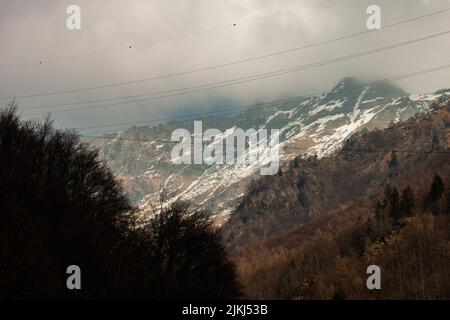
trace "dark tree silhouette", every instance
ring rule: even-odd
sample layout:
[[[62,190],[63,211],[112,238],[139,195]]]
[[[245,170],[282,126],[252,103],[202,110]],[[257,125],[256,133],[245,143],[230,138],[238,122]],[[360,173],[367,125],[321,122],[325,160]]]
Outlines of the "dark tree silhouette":
[[[439,174],[436,174],[433,178],[433,179],[429,194],[430,199],[433,203],[439,200],[443,194],[445,190],[445,186],[443,180]]]
[[[450,214],[450,188],[449,188],[446,195],[446,213],[449,214]]]
[[[397,166],[398,165],[398,161],[397,154],[395,150],[394,149],[391,153],[391,157],[388,163],[389,168],[393,168]]]
[[[441,141],[440,137],[435,133],[433,133],[432,142],[432,150],[436,150],[440,147],[442,142]]]
[[[407,188],[402,191],[402,193],[400,201],[400,207],[401,215],[404,216],[411,216],[413,211],[415,208],[415,201],[413,192],[410,186],[407,187]]]
[[[228,259],[218,233],[214,230],[205,216],[199,213],[189,213],[185,205],[178,204],[165,209],[152,219],[147,227],[137,228],[130,226],[136,215],[122,189],[105,163],[99,160],[97,152],[81,142],[75,133],[55,130],[50,121],[40,124],[20,121],[16,113],[16,105],[12,104],[0,113],[0,298],[38,298],[43,299],[62,298],[66,299],[79,298],[87,299],[96,298],[227,298],[236,297],[239,293],[233,265]],[[69,265],[79,265],[82,275],[81,290],[68,290],[66,286],[67,277],[66,270]]]
[[[396,188],[392,187],[388,184],[385,189],[385,202],[387,206],[389,215],[394,221],[395,222],[397,222],[400,217],[400,197],[398,192]]]
[[[241,290],[236,280],[236,274],[233,263],[228,259],[226,249],[222,243],[219,231],[213,227],[211,221],[204,212],[192,209],[188,203],[180,201],[167,207],[163,206],[153,212],[154,218],[147,224],[136,232],[136,239],[133,243],[139,243],[140,252],[132,253],[149,262],[144,265],[152,265],[152,272],[144,279],[148,284],[140,294],[145,297],[149,296],[158,299],[192,299],[193,297],[205,299],[235,298],[241,295]]]
[[[386,205],[385,203],[381,203],[380,201],[377,201],[375,205],[375,214],[376,220],[379,224],[380,225],[384,227],[386,226],[387,221],[385,213]]]
[[[28,122],[21,122],[16,114],[16,108],[13,103],[0,113],[0,296],[15,298],[97,297],[106,294],[110,287],[109,261],[115,244],[120,240],[121,219],[132,209],[126,197],[105,164],[98,160],[97,152],[82,144],[74,133],[54,130],[49,120],[41,125]],[[81,268],[85,285],[82,290],[69,291],[66,286],[66,270],[69,265],[77,265]]]

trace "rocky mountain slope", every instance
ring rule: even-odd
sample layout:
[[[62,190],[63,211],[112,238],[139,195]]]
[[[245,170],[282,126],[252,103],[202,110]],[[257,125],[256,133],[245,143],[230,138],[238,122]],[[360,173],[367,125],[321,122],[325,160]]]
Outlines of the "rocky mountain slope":
[[[255,180],[250,186],[240,204],[222,229],[239,269],[240,276],[248,298],[261,299],[444,299],[450,298],[450,275],[447,270],[450,256],[450,101],[442,103],[433,103],[429,112],[420,114],[384,129],[358,133],[346,142],[341,149],[330,157],[293,160],[283,174]],[[366,290],[366,267],[376,265],[382,269],[382,290]]]
[[[432,101],[450,96],[450,90],[443,90],[430,94],[410,95],[392,84],[380,83],[368,86],[353,78],[346,78],[341,81],[328,93],[310,97],[290,99],[269,104],[257,104],[233,115],[214,115],[194,120],[203,120],[203,131],[210,128],[215,128],[224,132],[228,129],[280,129],[281,158],[285,163],[300,154],[321,157],[332,154],[355,132],[365,129],[370,130],[387,127],[389,123],[407,119],[417,113],[426,112],[429,108]],[[101,149],[101,155],[124,183],[132,200],[144,208],[157,201],[161,188],[166,188],[171,198],[181,197],[207,209],[217,216],[227,216],[239,201],[249,183],[259,172],[258,164],[254,163],[247,165],[174,165],[171,161],[170,156],[173,145],[170,141],[171,134],[175,129],[184,128],[193,133],[193,121],[173,121],[150,127],[135,127],[91,141]]]
[[[299,157],[290,162],[288,169],[282,175],[263,177],[252,182],[233,215],[224,227],[224,231],[229,243],[233,243],[238,246],[261,242],[291,228],[305,224],[314,219],[361,197],[377,198],[387,184],[400,184],[406,186],[404,180],[411,181],[411,185],[418,185],[414,178],[428,173],[428,177],[432,177],[434,171],[439,170],[447,179],[450,154],[450,106],[447,105],[413,117],[408,120],[385,129],[358,133],[348,140],[336,154],[320,159],[309,158],[303,159]],[[372,207],[373,203],[370,201],[365,204],[355,206],[362,212],[366,206]],[[333,224],[332,219],[323,221],[325,226]],[[338,219],[344,219],[347,215],[344,211]]]

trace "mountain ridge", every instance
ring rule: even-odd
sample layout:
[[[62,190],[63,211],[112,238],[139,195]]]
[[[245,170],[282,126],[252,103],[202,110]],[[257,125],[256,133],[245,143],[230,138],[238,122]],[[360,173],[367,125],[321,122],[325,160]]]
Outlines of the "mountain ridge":
[[[450,258],[450,161],[450,99],[445,102],[434,102],[427,113],[421,113],[384,129],[356,133],[341,149],[331,156],[322,158],[294,159],[283,174],[254,180],[235,211],[221,229],[240,274],[247,299],[332,299],[338,297],[346,299],[422,299],[426,298],[447,299],[450,293],[448,267],[444,262]],[[377,292],[366,289],[366,267],[375,264],[382,269],[383,290]]]
[[[300,98],[293,101],[277,102],[249,108],[233,116],[212,115],[198,118],[203,121],[203,130],[214,128],[224,131],[229,128],[256,129],[266,128],[280,130],[281,158],[283,164],[301,154],[305,156],[316,155],[320,158],[332,154],[354,133],[365,128],[369,130],[386,127],[392,122],[406,119],[419,112],[427,112],[433,100],[450,96],[450,90],[446,89],[430,94],[410,95],[398,87],[389,83],[380,83],[364,87],[354,76],[342,79],[329,93],[317,96]],[[198,165],[176,166],[171,163],[170,154],[172,144],[163,141],[170,141],[171,131],[182,127],[193,133],[193,121],[170,121],[150,127],[134,127],[122,132],[109,135],[107,142],[101,138],[90,140],[101,148],[100,154],[109,164],[125,185],[132,200],[144,209],[158,200],[160,188],[165,188],[171,191],[171,199],[184,198],[212,211],[217,215],[227,215],[232,212],[239,199],[259,168],[256,164],[237,167],[230,165]]]

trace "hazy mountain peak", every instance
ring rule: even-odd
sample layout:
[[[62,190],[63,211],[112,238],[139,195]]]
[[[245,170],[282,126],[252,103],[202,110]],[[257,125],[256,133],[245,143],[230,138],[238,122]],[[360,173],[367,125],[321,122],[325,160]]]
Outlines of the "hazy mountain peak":
[[[282,148],[281,160],[283,164],[299,155],[306,157],[313,154],[320,158],[330,155],[341,147],[343,142],[364,127],[369,130],[388,127],[389,123],[407,119],[417,113],[428,111],[433,101],[437,99],[450,97],[445,89],[439,94],[426,94],[410,95],[395,85],[388,83],[367,85],[353,76],[341,80],[333,90],[340,90],[327,94],[285,103],[274,102],[230,117],[217,115],[203,118],[203,129],[216,128],[224,132],[230,128],[279,129]],[[161,185],[173,191],[173,200],[177,197],[192,201],[205,208],[212,208],[224,216],[230,213],[259,168],[253,163],[247,166],[219,165],[194,165],[176,166],[171,163],[170,159],[172,144],[166,142],[176,128],[185,128],[192,132],[193,121],[173,121],[150,128],[133,129],[123,132],[122,136],[129,134],[138,141],[115,139],[105,144],[104,140],[98,140],[101,150],[101,154],[124,184],[133,202],[138,203],[144,208],[158,199]]]
[[[358,78],[354,77],[345,77],[337,83],[337,84],[331,91],[331,92],[335,92],[345,90],[352,88],[357,87],[362,85],[362,83]]]
[[[395,84],[393,83],[388,82],[384,82],[382,83],[376,84],[371,86],[369,91],[368,94],[372,94],[375,97],[393,98],[404,97],[408,96],[409,94],[401,88]]]
[[[409,94],[401,88],[395,84],[388,82],[382,82],[368,86],[365,86],[364,82],[359,79],[355,77],[345,77],[336,84],[334,88],[330,91],[330,95],[337,92],[342,93],[349,93],[346,91],[352,91],[359,92],[365,90],[368,96],[376,97],[391,98],[403,97]]]

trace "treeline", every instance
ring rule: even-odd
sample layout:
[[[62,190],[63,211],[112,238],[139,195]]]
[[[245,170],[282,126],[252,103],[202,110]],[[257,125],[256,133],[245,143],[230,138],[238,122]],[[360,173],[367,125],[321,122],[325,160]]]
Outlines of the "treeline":
[[[203,212],[190,208],[188,204],[180,202],[155,208],[151,219],[144,225],[137,225],[139,211],[131,206],[129,201],[106,164],[99,159],[97,151],[84,144],[74,132],[65,132],[54,129],[50,120],[42,124],[21,121],[17,115],[16,106],[11,104],[0,111],[0,299],[94,299],[117,298],[163,299],[234,298],[240,296],[240,287],[236,280],[235,267],[228,257],[217,231]],[[81,289],[69,290],[66,283],[69,276],[66,272],[69,265],[77,265],[81,270]]]

